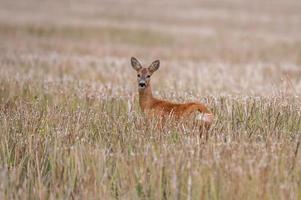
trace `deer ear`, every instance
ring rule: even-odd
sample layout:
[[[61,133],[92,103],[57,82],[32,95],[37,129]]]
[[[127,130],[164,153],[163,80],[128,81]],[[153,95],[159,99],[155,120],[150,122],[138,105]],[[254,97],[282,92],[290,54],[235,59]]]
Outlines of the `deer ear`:
[[[158,60],[154,61],[149,67],[149,71],[150,69],[151,73],[155,72],[157,69],[158,71],[158,69],[160,65],[160,62],[161,61]]]
[[[131,58],[131,64],[133,68],[137,71],[141,69],[142,67],[138,60],[136,58],[132,57]]]

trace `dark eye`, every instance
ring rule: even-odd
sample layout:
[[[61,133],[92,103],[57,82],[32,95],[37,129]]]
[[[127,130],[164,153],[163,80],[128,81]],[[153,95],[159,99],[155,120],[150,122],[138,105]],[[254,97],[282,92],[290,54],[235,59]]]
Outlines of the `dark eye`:
[[[147,75],[147,78],[150,78],[150,75]]]
[[[140,74],[138,74],[137,77],[140,78]]]

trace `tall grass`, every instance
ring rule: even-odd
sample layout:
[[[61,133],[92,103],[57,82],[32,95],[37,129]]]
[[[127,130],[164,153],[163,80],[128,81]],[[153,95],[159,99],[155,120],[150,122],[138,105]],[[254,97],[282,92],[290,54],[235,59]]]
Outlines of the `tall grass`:
[[[147,126],[134,100],[132,111],[128,109],[128,98],[115,96],[99,99],[79,97],[68,85],[64,90],[54,85],[52,91],[61,90],[59,94],[43,88],[43,83],[38,81],[28,83],[13,79],[2,78],[1,82],[0,153],[1,189],[0,194],[2,199],[22,198],[33,199],[39,198],[62,199],[70,198],[81,199],[245,199],[300,199],[301,163],[299,151],[301,120],[299,98],[282,96],[270,97],[250,97],[236,96],[215,97],[207,96],[206,100],[216,116],[216,121],[211,129],[207,140],[193,132],[170,127],[162,132],[151,126]]]
[[[300,150],[301,134],[301,69],[300,4],[299,0],[259,1],[182,1],[178,0],[142,1],[60,1],[56,0],[46,1],[28,0],[23,2],[1,0],[0,5],[0,199],[179,199],[238,199],[301,199],[301,154]],[[199,101],[205,103],[215,115],[215,120],[206,137],[193,129],[189,129],[170,123],[162,130],[158,130],[154,124],[146,120],[139,108],[135,72],[131,69],[129,59],[132,55],[140,59],[145,66],[155,59],[160,59],[161,67],[152,77],[153,94],[157,97],[176,102]]]

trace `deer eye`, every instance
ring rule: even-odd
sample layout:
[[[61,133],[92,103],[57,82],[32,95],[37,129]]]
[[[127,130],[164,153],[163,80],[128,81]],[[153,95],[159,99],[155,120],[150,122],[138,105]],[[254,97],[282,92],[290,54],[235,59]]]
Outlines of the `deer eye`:
[[[140,78],[140,74],[138,74],[137,77]]]
[[[150,75],[147,75],[147,78],[150,78]]]

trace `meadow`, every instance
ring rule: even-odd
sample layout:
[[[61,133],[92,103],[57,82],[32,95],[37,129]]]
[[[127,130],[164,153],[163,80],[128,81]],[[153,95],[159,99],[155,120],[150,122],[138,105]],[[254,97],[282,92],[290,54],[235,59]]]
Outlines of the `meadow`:
[[[301,33],[301,4],[298,0],[256,1],[233,0],[211,1],[181,0],[145,1],[132,0],[42,1],[33,0],[21,1],[0,0],[0,199],[179,199],[251,199],[301,199]],[[154,96],[176,102],[198,101],[206,104],[215,115],[215,120],[208,133],[208,138],[202,137],[194,130],[182,130],[175,126],[167,124],[165,130],[158,130],[151,124],[147,123],[139,108],[136,75],[130,64],[130,56],[135,56],[146,66],[156,59],[161,61],[160,69],[152,76]]]

